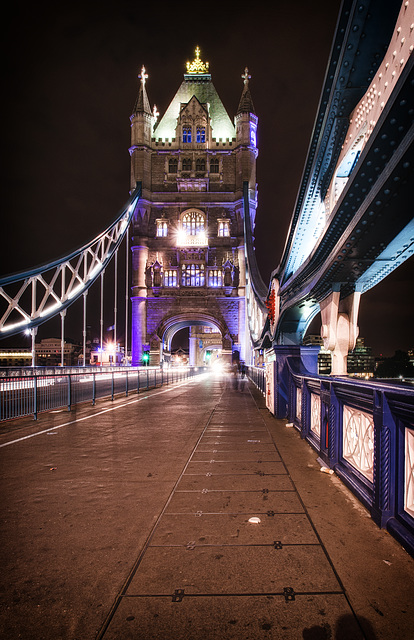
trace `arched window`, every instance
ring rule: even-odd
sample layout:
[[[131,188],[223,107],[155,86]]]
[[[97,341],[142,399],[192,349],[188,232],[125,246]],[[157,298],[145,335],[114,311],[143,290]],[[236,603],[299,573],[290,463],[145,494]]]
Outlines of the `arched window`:
[[[203,174],[206,170],[206,162],[204,158],[197,158],[196,163],[196,171],[199,172],[203,172]]]
[[[229,221],[227,220],[219,220],[218,223],[218,236],[221,237],[229,237],[230,235],[230,228]]]
[[[161,219],[162,220],[157,220],[157,234],[156,232],[157,237],[167,237],[168,233],[168,226],[166,221]]]
[[[164,286],[167,287],[176,287],[177,285],[177,271],[175,270],[169,269],[164,271]]]
[[[178,170],[178,162],[177,158],[171,158],[170,160],[169,158],[168,168],[168,172],[172,174],[176,174]]]
[[[192,137],[191,126],[187,125],[184,125],[183,128],[183,143],[191,143],[192,141]]]
[[[183,264],[182,266],[181,285],[187,287],[200,287],[205,285],[205,268],[203,264]]]
[[[185,171],[191,171],[192,167],[192,160],[189,158],[184,158],[182,162],[182,170]]]
[[[204,126],[197,126],[196,135],[196,139],[197,143],[205,143],[206,139],[206,131]]]
[[[211,287],[219,287],[223,286],[223,274],[221,269],[211,269],[208,273],[208,286]]]
[[[204,231],[205,219],[203,214],[199,212],[195,211],[190,211],[192,212],[185,213],[182,218],[182,228],[185,232],[186,235],[191,235],[193,236],[202,234]]]
[[[219,159],[215,158],[211,158],[213,159],[210,159],[210,173],[219,173]]]

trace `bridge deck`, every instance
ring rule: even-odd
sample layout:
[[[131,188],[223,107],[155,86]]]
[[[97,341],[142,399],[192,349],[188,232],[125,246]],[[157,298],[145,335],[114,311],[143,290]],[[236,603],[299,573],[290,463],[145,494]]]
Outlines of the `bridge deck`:
[[[2,503],[1,560],[3,589],[0,629],[5,639],[72,639],[207,640],[369,638],[412,639],[414,562],[386,532],[378,529],[364,510],[335,476],[321,473],[314,451],[283,421],[274,419],[265,408],[263,398],[250,383],[241,391],[233,389],[229,380],[205,376],[181,384],[92,406],[83,405],[72,411],[44,414],[37,423],[29,419],[3,424],[0,436]],[[261,519],[259,523],[248,522],[253,517]]]

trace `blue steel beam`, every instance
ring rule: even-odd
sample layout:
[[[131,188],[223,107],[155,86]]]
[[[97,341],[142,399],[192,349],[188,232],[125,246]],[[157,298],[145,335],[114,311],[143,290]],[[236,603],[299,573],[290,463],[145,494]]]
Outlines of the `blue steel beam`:
[[[340,14],[305,168],[284,252],[279,266],[271,276],[280,282],[278,326],[272,328],[266,323],[261,334],[260,347],[275,344],[299,344],[310,322],[319,311],[319,303],[333,290],[340,291],[342,299],[356,291],[364,292],[373,287],[413,254],[414,242],[412,203],[414,198],[413,148],[414,126],[414,59],[411,55],[401,72],[366,144],[351,170],[344,190],[321,228],[317,228],[319,209],[330,186],[353,111],[375,76],[387,50],[401,3],[373,0],[366,4],[344,1]]]

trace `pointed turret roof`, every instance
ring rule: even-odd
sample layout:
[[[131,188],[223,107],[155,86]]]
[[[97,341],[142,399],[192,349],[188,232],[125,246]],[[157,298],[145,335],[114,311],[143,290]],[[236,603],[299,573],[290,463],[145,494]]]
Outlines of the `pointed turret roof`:
[[[191,63],[187,63],[187,71],[184,75],[184,80],[178,90],[165,113],[154,130],[154,137],[165,140],[174,138],[177,121],[183,104],[188,104],[194,95],[202,105],[207,105],[214,139],[233,139],[235,135],[235,128],[211,80],[211,75],[208,71],[208,63],[203,63],[200,59],[200,51],[197,46],[195,60]]]
[[[145,83],[148,75],[144,66],[142,66],[141,73],[138,77],[139,77],[141,81],[138,96],[133,109],[133,114],[140,113],[146,113],[152,115],[149,101],[145,87]]]
[[[242,94],[240,100],[236,115],[243,113],[251,113],[255,115],[255,111],[249,88],[249,81],[251,77],[248,72],[248,68],[246,66],[244,74],[241,76],[244,80],[244,85]]]

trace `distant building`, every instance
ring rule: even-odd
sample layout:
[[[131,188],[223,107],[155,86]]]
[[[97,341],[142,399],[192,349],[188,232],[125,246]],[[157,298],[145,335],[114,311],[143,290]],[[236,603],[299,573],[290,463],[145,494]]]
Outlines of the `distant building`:
[[[68,340],[64,342],[63,349],[63,364],[62,362],[62,353],[61,338],[45,338],[35,344],[36,366],[63,366],[77,366],[79,357],[82,351],[82,347],[80,345]]]
[[[32,354],[31,350],[24,349],[20,348],[7,348],[0,350],[0,367],[13,367],[32,366]]]
[[[105,342],[101,349],[99,341],[95,339],[91,345],[90,358],[90,364],[100,366],[119,366],[129,364],[125,362],[124,351],[118,343],[115,349],[115,344],[111,342]]]
[[[374,355],[373,357],[371,347],[365,346],[364,338],[357,338],[355,347],[353,351],[349,352],[347,359],[347,367],[348,373],[360,377],[371,377],[374,375],[375,365],[376,365]]]
[[[325,349],[323,345],[323,340],[321,336],[317,335],[310,334],[305,336],[303,340],[303,346],[319,346],[321,347],[320,351],[318,355],[318,373],[321,375],[328,375],[331,373],[332,359],[331,351]]]

